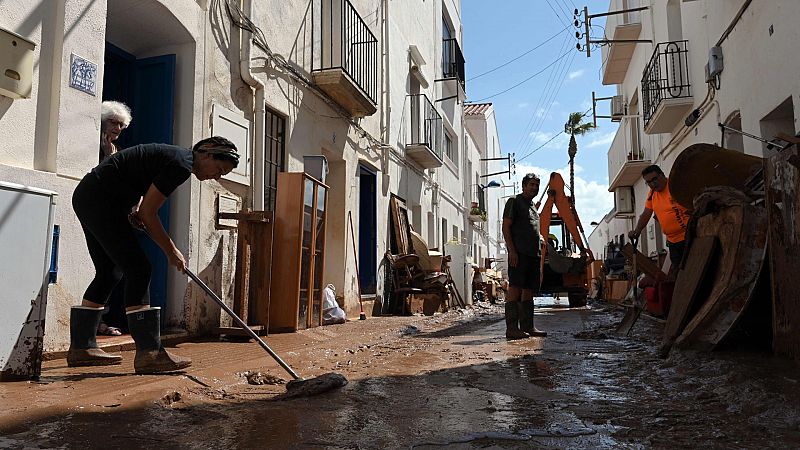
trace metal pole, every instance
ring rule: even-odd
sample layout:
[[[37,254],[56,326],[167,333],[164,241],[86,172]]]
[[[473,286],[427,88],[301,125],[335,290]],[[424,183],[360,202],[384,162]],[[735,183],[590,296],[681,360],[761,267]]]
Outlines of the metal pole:
[[[584,24],[585,30],[586,48],[587,58],[591,57],[590,38],[590,18],[588,15],[588,6],[584,6],[584,18],[585,16]]]

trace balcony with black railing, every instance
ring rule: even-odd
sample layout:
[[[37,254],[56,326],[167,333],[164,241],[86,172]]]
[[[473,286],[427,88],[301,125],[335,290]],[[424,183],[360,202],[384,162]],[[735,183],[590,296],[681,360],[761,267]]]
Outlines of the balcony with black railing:
[[[460,88],[460,92],[456,92],[448,83],[444,83],[448,90],[453,91],[450,95],[458,95],[463,98],[465,90],[465,60],[458,42],[454,37],[449,39],[443,39],[442,65],[443,81],[455,80],[456,89]]]
[[[407,103],[409,107],[407,111],[407,122],[406,155],[422,167],[427,169],[441,167],[443,163],[442,158],[442,148],[443,126],[442,117],[425,94],[407,95]]]
[[[656,47],[652,56],[643,73],[642,84],[642,109],[644,124],[644,129],[647,134],[654,134],[671,132],[679,122],[683,120],[695,101],[691,91],[687,41],[660,42]]]
[[[314,0],[313,6],[312,53],[312,74],[315,84],[344,108],[354,117],[370,116],[376,112],[379,82],[378,63],[378,41],[367,25],[349,0]]]

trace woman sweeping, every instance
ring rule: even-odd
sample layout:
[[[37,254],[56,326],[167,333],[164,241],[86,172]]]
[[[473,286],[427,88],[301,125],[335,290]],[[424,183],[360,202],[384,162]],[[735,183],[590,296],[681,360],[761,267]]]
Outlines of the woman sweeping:
[[[199,180],[217,180],[237,167],[239,156],[233,143],[223,137],[212,137],[200,141],[190,150],[166,144],[147,144],[135,146],[113,154],[87,174],[77,186],[73,195],[73,207],[82,226],[96,274],[86,290],[81,305],[72,307],[70,329],[71,341],[67,360],[70,367],[121,364],[121,356],[107,354],[96,346],[96,331],[104,306],[115,286],[124,275],[124,296],[129,329],[136,344],[135,373],[161,373],[179,370],[191,365],[190,359],[171,354],[162,347],[160,337],[160,308],[149,306],[149,289],[151,266],[134,233],[134,228],[145,229],[164,252],[170,264],[183,272],[186,266],[184,257],[171,240],[157,216],[157,212],[169,195],[193,174]]]

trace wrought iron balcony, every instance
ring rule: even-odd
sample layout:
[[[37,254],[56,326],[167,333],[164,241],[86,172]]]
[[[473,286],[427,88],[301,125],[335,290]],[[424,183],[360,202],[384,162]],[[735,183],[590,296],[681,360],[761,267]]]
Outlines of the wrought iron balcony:
[[[362,117],[374,114],[377,110],[377,103],[379,76],[378,69],[378,42],[374,35],[349,0],[314,0],[312,7],[314,18],[312,28],[312,74],[314,81],[318,86],[355,117]]]
[[[446,80],[452,79],[456,80],[461,89],[460,98],[465,91],[465,61],[459,45],[454,37],[449,39],[443,39],[442,67],[443,71],[443,79]],[[459,94],[456,92],[452,92],[452,95]]]
[[[643,73],[642,84],[642,108],[645,132],[650,134],[671,132],[684,117],[694,102],[690,84],[690,75],[688,65],[688,41],[660,42],[656,47],[652,56]]]
[[[406,147],[406,155],[424,168],[437,168],[442,166],[442,147],[443,125],[441,116],[425,94],[407,95],[409,107]]]

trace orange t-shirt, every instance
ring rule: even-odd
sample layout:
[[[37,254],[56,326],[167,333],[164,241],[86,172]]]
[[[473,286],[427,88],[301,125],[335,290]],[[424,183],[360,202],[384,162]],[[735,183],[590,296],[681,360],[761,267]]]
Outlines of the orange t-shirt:
[[[672,199],[669,188],[669,179],[664,189],[662,192],[651,190],[645,203],[646,208],[653,210],[667,239],[671,243],[676,243],[684,240],[689,218],[686,208],[683,207]]]

